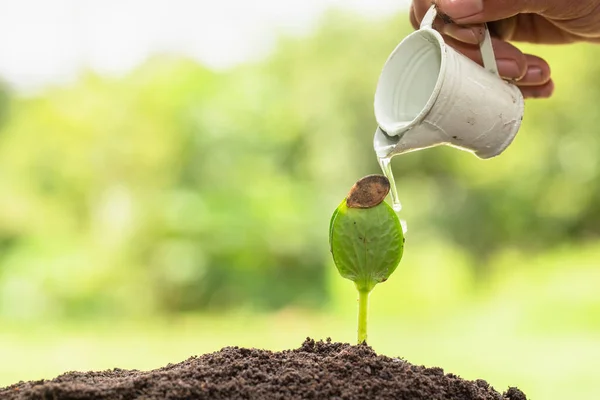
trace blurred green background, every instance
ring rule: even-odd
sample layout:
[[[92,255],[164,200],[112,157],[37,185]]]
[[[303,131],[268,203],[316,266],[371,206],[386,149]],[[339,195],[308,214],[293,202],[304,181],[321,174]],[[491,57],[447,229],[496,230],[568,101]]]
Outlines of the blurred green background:
[[[372,104],[378,74],[391,49],[412,30],[404,13],[373,22],[350,12],[330,11],[311,34],[301,37],[281,36],[273,53],[260,60],[217,73],[187,58],[158,54],[122,78],[86,73],[76,82],[26,96],[4,86],[0,103],[0,386],[23,380],[50,378],[69,370],[120,368],[150,369],[229,345],[254,346],[276,350],[298,347],[306,336],[354,342],[356,296],[352,283],[337,276],[328,251],[327,232],[330,215],[357,178],[379,171],[371,144],[375,126]],[[369,342],[376,351],[415,363],[436,366],[469,379],[484,378],[501,391],[514,384],[532,399],[600,398],[597,369],[600,365],[600,85],[599,47],[590,44],[564,47],[524,47],[550,60],[556,84],[554,99],[527,101],[524,125],[513,145],[501,157],[485,161],[451,148],[436,148],[395,158],[393,163],[408,229],[404,260],[389,281],[377,287],[371,297]]]

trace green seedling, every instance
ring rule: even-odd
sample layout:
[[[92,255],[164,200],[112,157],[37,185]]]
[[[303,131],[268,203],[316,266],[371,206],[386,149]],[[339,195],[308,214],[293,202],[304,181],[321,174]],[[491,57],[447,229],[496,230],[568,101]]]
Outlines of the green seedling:
[[[369,295],[375,286],[387,280],[397,267],[403,255],[404,243],[403,229],[395,212],[384,200],[390,189],[390,181],[383,175],[369,175],[357,181],[346,197],[334,212],[330,221],[329,237],[330,249],[337,269],[341,276],[354,282],[359,295],[358,320],[358,344],[366,342],[367,336],[367,316]]]

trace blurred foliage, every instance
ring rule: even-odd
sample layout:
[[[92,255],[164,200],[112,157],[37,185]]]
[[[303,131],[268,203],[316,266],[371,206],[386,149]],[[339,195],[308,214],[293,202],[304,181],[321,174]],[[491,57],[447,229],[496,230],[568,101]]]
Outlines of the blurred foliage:
[[[372,102],[379,71],[394,46],[412,30],[403,14],[374,23],[357,16],[337,12],[326,15],[319,28],[307,38],[281,37],[273,55],[258,63],[216,73],[188,59],[158,55],[122,78],[108,78],[86,72],[74,86],[49,89],[31,98],[0,96],[1,109],[0,152],[0,314],[4,318],[76,317],[114,315],[145,315],[196,310],[250,309],[277,309],[285,306],[320,307],[337,291],[326,240],[330,214],[358,177],[379,172],[371,144],[375,127]],[[595,243],[600,233],[600,139],[596,132],[600,118],[594,107],[600,102],[599,67],[594,63],[600,48],[589,45],[531,49],[552,61],[558,92],[552,101],[528,101],[523,129],[512,146],[499,158],[484,161],[450,148],[438,148],[397,157],[393,162],[409,228],[406,246],[407,260],[395,275],[412,300],[426,301],[428,293],[463,292],[476,288],[498,268],[510,270],[505,252],[539,254],[563,244]]]

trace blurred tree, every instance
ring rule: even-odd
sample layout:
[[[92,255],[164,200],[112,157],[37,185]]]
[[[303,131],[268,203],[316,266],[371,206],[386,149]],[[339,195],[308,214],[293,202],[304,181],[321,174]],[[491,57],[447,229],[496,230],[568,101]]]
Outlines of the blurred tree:
[[[356,15],[334,12],[326,15],[316,32],[304,38],[281,37],[275,52],[266,60],[222,73],[212,72],[191,60],[157,56],[123,78],[113,79],[87,74],[73,87],[51,89],[36,97],[15,99],[10,118],[0,133],[0,302],[0,314],[19,317],[130,314],[228,308],[272,309],[291,305],[318,307],[328,300],[327,268],[332,268],[327,246],[328,217],[354,182],[363,175],[379,172],[371,142],[375,127],[371,101],[380,69],[391,50],[411,29],[404,14],[374,23]],[[394,158],[394,167],[408,225],[407,253],[413,243],[426,243],[434,253],[438,243],[450,243],[472,258],[476,270],[484,275],[490,259],[501,249],[539,250],[599,235],[600,167],[597,160],[600,144],[596,131],[600,117],[593,107],[600,99],[600,86],[594,61],[600,49],[588,45],[556,49],[542,48],[554,67],[559,89],[555,100],[528,103],[523,130],[506,154],[488,162],[449,148],[432,149]]]

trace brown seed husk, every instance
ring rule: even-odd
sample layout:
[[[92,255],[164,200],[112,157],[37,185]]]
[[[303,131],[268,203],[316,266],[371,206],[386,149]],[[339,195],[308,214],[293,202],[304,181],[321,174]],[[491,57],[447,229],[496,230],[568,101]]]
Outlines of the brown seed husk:
[[[369,175],[362,178],[354,184],[346,198],[346,205],[350,208],[371,208],[376,206],[382,202],[388,194],[390,190],[390,182],[384,175]]]

